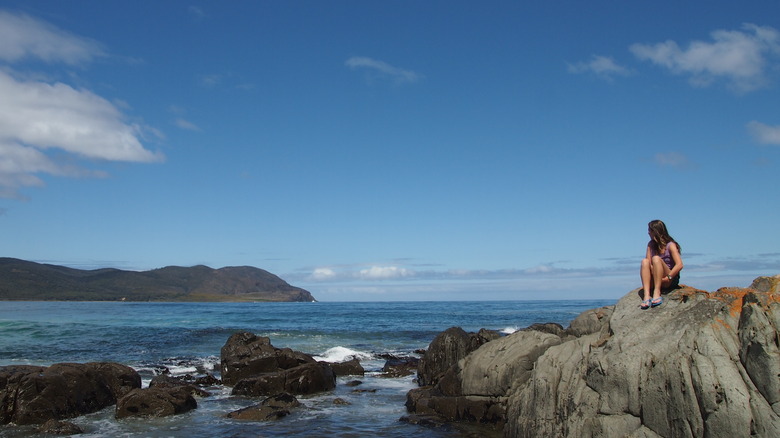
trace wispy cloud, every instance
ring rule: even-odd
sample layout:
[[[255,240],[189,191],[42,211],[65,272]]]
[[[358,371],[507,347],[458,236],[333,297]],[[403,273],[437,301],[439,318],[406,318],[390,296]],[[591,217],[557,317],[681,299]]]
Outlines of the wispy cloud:
[[[741,30],[717,30],[711,33],[712,41],[692,41],[684,49],[676,42],[671,40],[654,44],[633,44],[629,49],[638,59],[651,62],[667,69],[675,74],[690,75],[690,84],[700,87],[708,86],[720,78],[726,80],[733,89],[740,92],[752,91],[767,84],[766,73],[770,60],[780,54],[780,32],[771,27],[744,23]]]
[[[207,15],[204,10],[200,7],[198,6],[192,5],[187,8],[188,15],[189,14],[194,20],[198,21],[202,20],[207,17]]]
[[[631,70],[618,64],[610,57],[597,55],[593,55],[588,62],[582,62],[575,64],[568,64],[568,71],[575,74],[590,73],[594,74],[599,77],[611,81],[616,76],[628,76],[632,74]]]
[[[653,158],[653,162],[658,165],[664,167],[682,168],[691,166],[691,163],[685,155],[678,152],[669,152],[667,153],[657,153]]]
[[[105,55],[102,45],[93,40],[73,35],[44,22],[24,14],[17,15],[4,11],[0,11],[0,60],[11,62],[21,61],[27,58],[35,58],[48,62],[61,62],[71,65],[79,65]]]
[[[747,128],[750,134],[754,137],[756,141],[762,144],[780,145],[780,125],[771,126],[756,121],[752,121],[747,124]]]
[[[105,172],[85,169],[75,166],[73,157],[111,161],[148,162],[162,161],[163,155],[147,150],[141,142],[145,132],[155,132],[137,124],[128,123],[119,108],[121,103],[116,104],[88,90],[76,88],[64,83],[47,80],[46,75],[25,73],[25,78],[20,78],[9,65],[0,69],[0,173],[0,197],[17,199],[19,189],[30,186],[42,186],[44,182],[37,176],[42,173],[70,177],[103,177]],[[90,40],[77,37],[26,15],[13,15],[0,10],[0,60],[11,63],[29,58],[37,58],[49,63],[64,63],[70,65],[82,65],[104,53],[100,45]],[[57,149],[67,154],[49,154],[51,149]]]
[[[413,83],[421,80],[423,76],[413,71],[399,68],[382,61],[366,57],[350,57],[344,64],[354,70],[359,69],[364,69],[381,77],[387,78],[398,83]]]
[[[181,118],[177,118],[174,123],[178,127],[185,130],[194,131],[201,131],[200,127],[193,123],[185,119]]]

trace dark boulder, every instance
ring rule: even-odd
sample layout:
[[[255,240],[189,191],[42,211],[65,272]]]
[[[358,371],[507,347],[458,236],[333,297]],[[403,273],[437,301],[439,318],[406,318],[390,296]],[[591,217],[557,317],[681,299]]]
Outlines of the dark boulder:
[[[289,415],[291,409],[301,405],[299,401],[292,395],[288,393],[281,393],[265,399],[261,403],[229,413],[227,417],[232,419],[252,421],[264,421],[275,420],[283,417]]]
[[[334,372],[337,376],[361,375],[359,376],[365,375],[365,371],[357,358],[354,358],[348,361],[337,363],[329,363]]]
[[[61,363],[46,367],[0,367],[0,424],[12,422],[20,425],[29,424],[41,424],[51,419],[60,420],[98,411],[116,403],[117,399],[123,396],[133,389],[141,387],[141,379],[137,372],[131,368],[120,364],[110,363]]]
[[[194,379],[188,378],[186,376],[182,377],[178,377],[164,375],[156,376],[150,381],[149,387],[166,388],[185,388],[191,395],[201,397],[208,397],[210,394],[206,391],[200,388],[194,383]]]
[[[416,372],[419,365],[420,359],[413,357],[401,357],[387,360],[382,369],[381,377],[395,378],[399,377],[403,377],[414,374]]]
[[[136,389],[120,399],[117,403],[115,417],[118,419],[129,417],[161,417],[174,415],[184,413],[197,408],[197,403],[186,387],[152,387],[143,389]]]
[[[38,433],[50,435],[73,435],[80,434],[84,432],[79,426],[71,422],[61,421],[51,419],[47,421],[37,429]]]
[[[468,333],[459,327],[452,327],[437,335],[431,343],[425,354],[418,364],[418,383],[423,386],[436,384],[447,371],[451,367],[470,353],[491,340],[496,339],[500,336],[496,331],[482,330],[478,333]]]
[[[293,368],[261,374],[238,381],[235,385],[232,392],[233,395],[255,396],[266,396],[283,392],[295,394],[311,394],[334,389],[336,385],[336,377],[329,364],[322,362],[315,362],[301,365]]]
[[[221,368],[222,380],[225,385],[231,386],[243,379],[266,373],[293,368],[303,364],[317,363],[312,357],[303,353],[296,352],[288,348],[279,349],[272,346],[269,338],[259,336],[246,332],[240,332],[232,335],[221,349]]]

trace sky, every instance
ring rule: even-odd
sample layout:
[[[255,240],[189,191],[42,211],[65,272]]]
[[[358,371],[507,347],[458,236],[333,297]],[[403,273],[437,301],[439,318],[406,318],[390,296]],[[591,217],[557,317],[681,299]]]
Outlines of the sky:
[[[780,3],[773,1],[643,2],[595,1],[178,1],[0,0],[0,256],[88,269],[148,270],[169,266],[254,266],[270,271],[324,301],[618,299],[640,285],[638,270],[648,241],[647,222],[661,218],[683,249],[682,283],[709,291],[728,286],[747,287],[756,276],[780,274]]]

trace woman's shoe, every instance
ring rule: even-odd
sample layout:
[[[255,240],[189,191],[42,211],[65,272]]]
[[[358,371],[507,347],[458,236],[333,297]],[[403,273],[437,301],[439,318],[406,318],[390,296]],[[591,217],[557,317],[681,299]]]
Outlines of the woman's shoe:
[[[642,310],[646,310],[651,307],[651,301],[649,298],[648,300],[644,300],[640,305],[640,307]]]
[[[663,298],[661,297],[656,298],[652,299],[651,303],[651,307],[656,307],[661,305],[662,303],[663,305]]]

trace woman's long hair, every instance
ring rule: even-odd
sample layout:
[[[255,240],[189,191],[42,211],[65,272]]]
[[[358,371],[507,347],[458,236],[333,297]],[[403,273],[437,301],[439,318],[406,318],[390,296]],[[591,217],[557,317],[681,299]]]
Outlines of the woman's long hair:
[[[664,251],[669,242],[674,242],[681,253],[681,246],[670,235],[664,222],[660,220],[653,220],[648,223],[648,229],[652,240],[656,246],[655,250],[658,255],[663,254]]]

